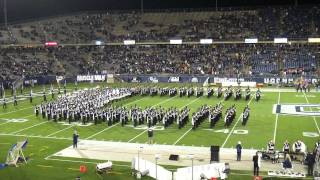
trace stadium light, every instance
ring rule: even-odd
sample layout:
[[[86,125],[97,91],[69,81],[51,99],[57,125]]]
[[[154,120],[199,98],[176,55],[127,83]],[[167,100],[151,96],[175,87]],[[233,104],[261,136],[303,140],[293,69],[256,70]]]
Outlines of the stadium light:
[[[188,156],[189,160],[190,158],[192,162],[192,180],[193,180],[193,166],[194,154],[188,154],[187,158]]]
[[[274,38],[274,43],[288,43],[288,39],[286,38]]]
[[[200,44],[212,44],[213,42],[213,40],[211,39],[200,39]]]
[[[320,43],[320,38],[308,38],[308,42],[311,43]]]
[[[252,43],[258,43],[258,39],[256,38],[247,38],[249,39],[245,39],[245,43],[249,43],[247,44]]]
[[[95,45],[99,46],[102,45],[102,41],[97,40],[96,42],[95,40]]]
[[[156,179],[155,177],[156,180],[158,179],[157,176],[157,162],[160,158],[160,154],[155,154],[155,163],[156,161],[155,165],[156,163],[155,175]]]
[[[124,40],[124,45],[134,45],[136,43],[135,40]]]
[[[45,46],[51,47],[54,46],[58,46],[58,43],[53,41],[49,41],[51,42],[45,42]]]
[[[143,148],[141,145],[138,150],[138,170],[140,173],[140,153],[142,152]]]
[[[182,44],[182,40],[180,39],[171,39],[170,42],[170,44]]]

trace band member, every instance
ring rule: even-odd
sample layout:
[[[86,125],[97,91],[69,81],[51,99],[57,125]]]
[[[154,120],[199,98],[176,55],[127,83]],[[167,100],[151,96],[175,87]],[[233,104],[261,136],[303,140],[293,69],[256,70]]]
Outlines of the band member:
[[[218,87],[217,94],[217,98],[220,98],[222,95],[222,88],[220,87]]]
[[[249,85],[245,91],[245,98],[247,102],[250,98],[250,94],[251,96]]]
[[[250,112],[250,108],[247,106],[249,105],[247,105],[244,110],[243,114],[242,115],[242,125],[246,125],[247,122],[249,118]]]
[[[261,97],[261,92],[259,88],[256,92],[255,97],[256,101],[259,101]]]
[[[273,140],[270,140],[268,143],[267,148],[269,152],[274,152],[275,148],[275,144],[274,144]]]
[[[153,144],[153,139],[154,133],[153,135],[153,130],[154,129],[150,128],[148,130],[148,144]]]
[[[286,154],[290,152],[290,145],[288,141],[289,140],[286,140],[283,146],[283,150],[285,153]]]
[[[294,143],[295,149],[296,154],[297,153],[301,152],[302,144],[302,143],[299,139],[298,141]]]

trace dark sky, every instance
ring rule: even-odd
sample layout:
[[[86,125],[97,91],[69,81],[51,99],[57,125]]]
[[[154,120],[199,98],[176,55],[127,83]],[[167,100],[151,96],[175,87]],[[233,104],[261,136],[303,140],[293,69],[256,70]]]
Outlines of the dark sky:
[[[117,9],[139,9],[141,6],[141,0],[7,0],[8,16],[9,21],[13,21],[37,18],[51,16],[79,11],[94,10]],[[144,9],[179,8],[202,8],[215,7],[215,0],[144,0]],[[320,2],[313,0],[218,0],[218,7],[226,7],[230,6],[234,7],[243,6],[250,6],[281,5],[293,5],[295,1],[298,1],[298,4],[311,4],[315,2]],[[0,0],[1,2],[0,18],[0,22],[3,22],[3,4],[4,0]]]

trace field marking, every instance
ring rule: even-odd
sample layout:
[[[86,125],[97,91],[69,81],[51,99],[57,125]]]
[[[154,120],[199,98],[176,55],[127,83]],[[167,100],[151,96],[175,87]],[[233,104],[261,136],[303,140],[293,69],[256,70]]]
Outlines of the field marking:
[[[173,145],[175,145],[183,138],[192,130],[192,126],[190,129],[181,136],[179,138],[176,142],[175,141]],[[179,109],[181,109],[193,103],[197,100],[201,98],[199,97],[197,98],[186,105],[183,107]],[[222,99],[219,103],[225,102],[224,101],[224,99]]]
[[[172,145],[175,145],[183,138],[192,130],[192,127],[181,136],[180,137],[179,139],[175,141]]]
[[[29,107],[28,107],[16,110],[7,112],[5,113],[1,113],[0,116],[3,115],[9,114],[20,111],[31,108],[33,108],[33,106]]]
[[[112,128],[118,125],[120,122],[119,122],[115,124],[100,131],[84,139],[87,140],[97,135],[102,133],[103,132]]]
[[[39,167],[49,168],[53,168],[53,166],[43,165],[36,165]]]
[[[34,135],[18,134],[13,134],[1,133],[0,136],[6,136],[21,137],[29,137],[33,138],[48,139],[63,140],[72,140],[72,138],[55,137],[50,137],[38,135]]]
[[[319,134],[320,134],[320,130],[318,124],[316,120],[316,118],[317,117],[313,116],[313,119]],[[303,93],[308,104],[310,104],[305,92],[303,92]]]
[[[66,128],[60,130],[46,136],[48,137],[59,133],[70,128],[74,127],[76,125],[71,125],[73,126],[70,126]]]
[[[128,141],[128,143],[132,142],[133,140],[137,138],[149,130],[147,129],[145,130],[133,138]]]
[[[17,131],[10,133],[12,134],[16,134],[22,131],[33,128],[34,127],[44,124],[49,122],[50,121],[46,121],[44,122],[43,122],[36,124],[32,126],[30,126],[26,128],[21,129]]]
[[[142,100],[143,100],[149,96],[147,96],[142,98],[141,98],[137,100],[127,103],[124,105],[126,107],[131,104],[139,102]]]
[[[186,131],[183,135],[178,138],[178,140],[177,140],[172,144],[175,145],[189,133],[192,129],[192,127],[187,131]],[[181,108],[179,109],[181,109],[191,104],[200,99],[200,97],[197,98],[187,104]]]
[[[67,162],[81,163],[92,164],[98,164],[99,162],[81,161],[83,160],[73,160],[61,159],[51,158],[52,155],[49,156],[43,159],[48,160],[56,161]],[[129,165],[113,164],[114,166],[127,167],[132,167]]]
[[[8,122],[2,123],[0,125],[2,125],[10,123],[10,121],[6,121]]]
[[[150,107],[153,107],[164,103],[170,101],[175,98],[179,96],[175,96],[173,97],[172,97],[163,101],[159,102],[160,103],[155,104],[152,106]],[[137,138],[149,130],[147,128],[146,130],[142,132],[133,138],[128,141],[129,142],[130,142]]]
[[[226,139],[222,145],[221,144],[221,148],[225,148],[224,147],[226,143],[230,137],[236,126],[240,120],[242,116],[243,113],[241,113],[238,119],[229,133]],[[252,97],[248,103],[246,104],[249,105],[250,104],[254,97],[253,95]]]
[[[100,131],[86,138],[86,140],[87,140],[99,134],[100,134],[105,131],[112,128],[113,127],[119,124],[120,123],[117,123]],[[124,105],[125,107],[130,104],[141,101],[142,100],[146,98],[147,97],[143,97],[143,98],[136,100],[132,102],[128,103]]]
[[[275,125],[274,130],[273,142],[275,143],[276,141],[276,136],[278,123],[279,113],[276,113]],[[277,103],[279,106],[280,102],[280,93],[281,95],[280,91],[279,91]]]

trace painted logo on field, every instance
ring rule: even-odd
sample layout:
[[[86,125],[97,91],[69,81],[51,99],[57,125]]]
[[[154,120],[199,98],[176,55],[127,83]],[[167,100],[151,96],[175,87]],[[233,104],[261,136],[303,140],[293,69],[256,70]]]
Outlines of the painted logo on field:
[[[3,120],[7,122],[18,123],[23,123],[28,121],[28,119],[20,118],[14,119],[0,118],[0,120]]]
[[[273,109],[273,114],[278,114],[291,115],[310,116],[320,116],[320,104],[274,104]]]

